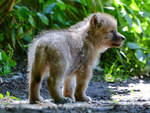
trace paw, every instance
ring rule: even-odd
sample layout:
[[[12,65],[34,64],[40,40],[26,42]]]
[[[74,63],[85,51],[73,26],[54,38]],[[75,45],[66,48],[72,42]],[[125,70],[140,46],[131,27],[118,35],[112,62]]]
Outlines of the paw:
[[[85,102],[83,101],[87,102],[91,102],[93,100],[88,96],[77,96],[75,97],[76,101],[78,101]]]
[[[65,98],[69,98],[73,100],[75,103],[75,99],[74,96],[70,95],[64,95]]]
[[[55,103],[60,104],[70,103],[74,103],[75,101],[73,99],[65,97],[65,98],[58,99],[54,100]]]
[[[29,100],[29,103],[32,104],[36,104],[43,101],[43,97],[40,96],[36,98],[31,98],[30,96]]]

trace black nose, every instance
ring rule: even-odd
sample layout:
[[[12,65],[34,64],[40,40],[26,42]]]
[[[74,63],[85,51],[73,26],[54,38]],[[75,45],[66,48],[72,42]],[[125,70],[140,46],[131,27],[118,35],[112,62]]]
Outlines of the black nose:
[[[125,40],[125,37],[124,36],[120,36],[121,39],[124,40]]]

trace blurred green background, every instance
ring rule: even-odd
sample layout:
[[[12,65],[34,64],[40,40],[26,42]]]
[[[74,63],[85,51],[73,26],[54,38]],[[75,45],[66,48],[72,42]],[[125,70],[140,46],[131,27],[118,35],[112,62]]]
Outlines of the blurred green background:
[[[6,75],[12,71],[11,69],[16,66],[16,60],[15,62],[14,57],[17,53],[26,55],[28,46],[28,44],[32,41],[33,37],[43,30],[50,29],[58,29],[67,28],[81,20],[85,17],[92,13],[97,12],[103,12],[108,13],[112,15],[117,19],[118,23],[118,31],[126,36],[126,41],[123,47],[116,49],[111,49],[106,52],[102,55],[100,64],[98,65],[96,69],[103,72],[103,76],[105,80],[112,82],[117,80],[121,81],[134,76],[139,76],[145,77],[149,75],[150,69],[150,7],[150,0],[21,0],[1,0],[0,3],[0,75]]]

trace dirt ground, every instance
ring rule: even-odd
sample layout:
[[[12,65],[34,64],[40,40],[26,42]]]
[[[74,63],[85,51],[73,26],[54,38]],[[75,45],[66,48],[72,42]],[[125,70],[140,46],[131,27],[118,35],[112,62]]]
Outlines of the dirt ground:
[[[7,91],[11,93],[11,95],[20,98],[20,101],[10,101],[10,103],[5,104],[4,100],[0,100],[1,105],[0,106],[0,113],[29,113],[27,112],[34,113],[51,113],[55,112],[64,113],[80,113],[84,112],[91,113],[140,113],[150,113],[150,78],[147,78],[143,80],[141,79],[133,78],[126,81],[121,82],[109,83],[103,80],[99,81],[91,81],[88,88],[87,93],[87,95],[91,97],[94,100],[90,103],[77,102],[72,104],[57,105],[52,102],[49,95],[46,82],[44,81],[42,85],[41,94],[44,97],[45,101],[39,105],[32,105],[28,104],[27,100],[28,96],[28,84],[26,68],[26,62],[25,62],[18,65],[12,74],[9,75],[4,77],[0,77],[0,93],[4,94],[5,95]],[[53,106],[52,108],[48,106]]]

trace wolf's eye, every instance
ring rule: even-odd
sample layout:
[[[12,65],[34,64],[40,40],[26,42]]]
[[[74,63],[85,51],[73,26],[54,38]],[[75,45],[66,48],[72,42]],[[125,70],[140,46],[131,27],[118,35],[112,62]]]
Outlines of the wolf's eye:
[[[112,33],[115,33],[115,31],[113,30],[109,31]]]

